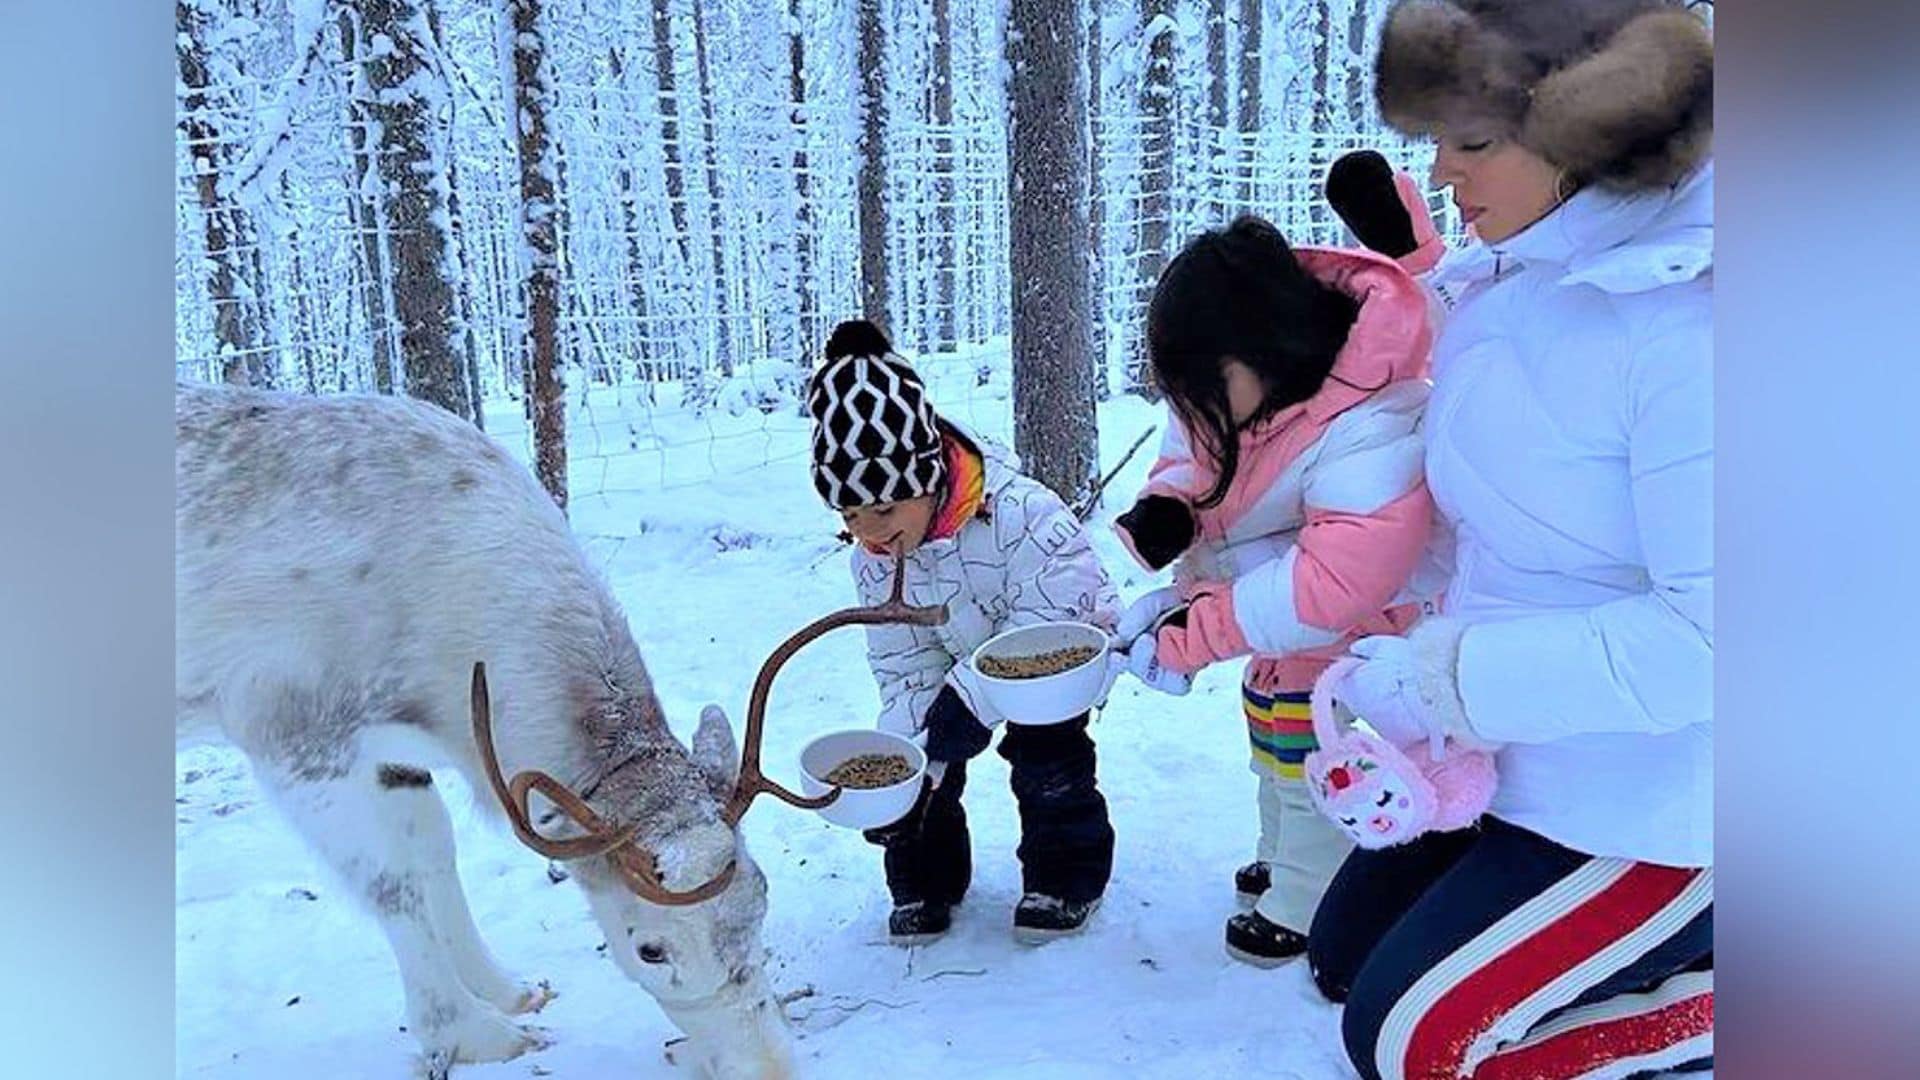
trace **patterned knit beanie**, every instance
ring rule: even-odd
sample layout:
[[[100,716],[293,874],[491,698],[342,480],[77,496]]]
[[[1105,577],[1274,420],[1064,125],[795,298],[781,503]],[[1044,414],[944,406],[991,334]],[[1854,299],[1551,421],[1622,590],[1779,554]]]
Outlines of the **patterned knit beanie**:
[[[894,354],[884,335],[868,321],[857,320],[841,323],[833,332],[826,348],[826,362],[810,377],[806,404],[813,421],[812,478],[821,496],[836,510],[894,502],[935,493],[945,473],[942,438],[921,380],[905,360]]]

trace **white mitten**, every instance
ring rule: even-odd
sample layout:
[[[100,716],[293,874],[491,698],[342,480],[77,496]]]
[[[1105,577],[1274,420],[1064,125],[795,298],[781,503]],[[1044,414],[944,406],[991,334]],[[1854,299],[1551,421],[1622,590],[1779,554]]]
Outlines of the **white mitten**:
[[[1156,657],[1157,639],[1153,632],[1143,632],[1129,645],[1115,645],[1115,656],[1124,658],[1126,669],[1144,684],[1155,690],[1176,696],[1186,695],[1191,688],[1191,677],[1161,665]]]
[[[1177,586],[1168,585],[1149,591],[1133,601],[1122,615],[1113,634],[1117,649],[1125,650],[1138,638],[1156,627],[1165,615],[1183,603]]]

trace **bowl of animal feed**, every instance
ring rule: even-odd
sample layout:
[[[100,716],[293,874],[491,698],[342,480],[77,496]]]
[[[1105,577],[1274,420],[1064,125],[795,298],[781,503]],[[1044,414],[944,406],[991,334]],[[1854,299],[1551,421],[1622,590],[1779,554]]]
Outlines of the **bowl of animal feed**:
[[[802,793],[813,798],[839,787],[840,795],[831,803],[815,811],[829,822],[851,828],[868,829],[890,824],[908,813],[918,797],[927,762],[922,748],[902,736],[876,729],[850,729],[827,733],[812,740],[800,751]]]
[[[1027,625],[1003,632],[980,645],[969,659],[978,686],[990,705],[1009,721],[1030,725],[1056,724],[1082,715],[1103,700],[1112,680],[1108,660],[1112,642],[1106,631],[1087,622],[1059,621]]]

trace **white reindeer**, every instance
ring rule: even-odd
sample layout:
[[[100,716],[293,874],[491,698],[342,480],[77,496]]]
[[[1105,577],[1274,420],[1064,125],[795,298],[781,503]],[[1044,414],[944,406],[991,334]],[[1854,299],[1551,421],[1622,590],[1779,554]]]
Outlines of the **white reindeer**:
[[[808,805],[758,775],[758,722],[777,653],[757,686],[742,768],[724,713],[704,710],[690,754],[671,734],[624,617],[545,492],[487,436],[439,408],[388,396],[313,397],[184,386],[176,391],[177,726],[182,739],[218,733],[244,750],[270,799],[379,921],[401,970],[408,1020],[434,1073],[455,1062],[504,1061],[544,1042],[544,1034],[511,1018],[540,1009],[549,996],[543,984],[517,981],[501,970],[477,932],[456,873],[451,823],[428,769],[453,768],[505,804],[516,833],[537,849],[569,860],[621,970],[645,987],[689,1037],[690,1059],[710,1077],[786,1077],[791,1070],[788,1027],[762,968],[766,881],[737,836],[737,818],[759,790]],[[537,821],[527,804],[531,788],[554,804]]]

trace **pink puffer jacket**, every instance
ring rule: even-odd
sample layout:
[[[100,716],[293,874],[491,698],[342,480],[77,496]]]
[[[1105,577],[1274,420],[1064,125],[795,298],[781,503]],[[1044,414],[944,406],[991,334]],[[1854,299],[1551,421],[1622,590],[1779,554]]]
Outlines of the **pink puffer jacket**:
[[[1220,505],[1195,511],[1198,538],[1175,565],[1175,580],[1193,601],[1186,630],[1162,629],[1167,660],[1187,669],[1250,652],[1258,658],[1248,673],[1248,684],[1264,692],[1304,690],[1354,636],[1403,630],[1418,613],[1418,591],[1407,588],[1428,539],[1433,507],[1423,477],[1423,449],[1419,425],[1430,388],[1425,378],[1432,337],[1425,295],[1395,261],[1364,251],[1303,247],[1295,251],[1308,272],[1362,301],[1358,319],[1320,391],[1241,434],[1238,473]],[[1167,434],[1144,491],[1193,502],[1211,488],[1218,472],[1170,411]]]

